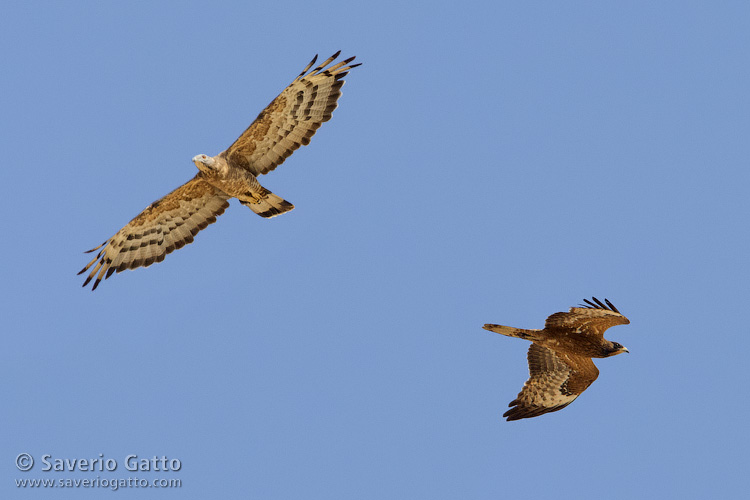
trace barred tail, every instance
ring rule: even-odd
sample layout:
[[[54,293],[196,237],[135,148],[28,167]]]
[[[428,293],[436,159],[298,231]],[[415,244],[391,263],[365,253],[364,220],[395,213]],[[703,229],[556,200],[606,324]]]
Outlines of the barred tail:
[[[529,330],[510,327],[501,325],[491,324],[486,324],[482,327],[486,330],[501,334],[507,336],[520,338],[532,341],[536,340],[536,334],[540,330]]]
[[[289,211],[293,209],[294,205],[269,191],[263,188],[263,192],[260,198],[254,197],[249,200],[239,200],[243,205],[247,206],[254,212],[264,218],[271,218]]]

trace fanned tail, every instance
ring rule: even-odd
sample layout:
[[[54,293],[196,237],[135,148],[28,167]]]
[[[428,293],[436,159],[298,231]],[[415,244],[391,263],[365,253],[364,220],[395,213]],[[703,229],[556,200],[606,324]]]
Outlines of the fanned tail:
[[[294,205],[291,203],[263,188],[263,192],[260,198],[256,198],[248,200],[239,200],[242,204],[248,207],[254,212],[264,218],[271,218],[294,209]]]

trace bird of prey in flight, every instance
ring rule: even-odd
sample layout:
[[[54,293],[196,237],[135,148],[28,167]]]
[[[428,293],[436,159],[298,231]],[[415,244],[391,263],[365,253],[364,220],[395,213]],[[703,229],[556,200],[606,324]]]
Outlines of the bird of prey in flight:
[[[518,397],[508,405],[512,408],[503,414],[508,421],[534,417],[550,412],[558,411],[570,404],[597,379],[599,372],[591,359],[608,357],[629,351],[619,343],[604,339],[603,334],[611,326],[631,323],[611,302],[605,299],[605,304],[592,296],[593,302],[584,299],[585,305],[570,308],[569,312],[558,312],[548,317],[543,330],[530,330],[485,323],[484,329],[512,337],[521,338],[532,342],[527,355],[530,375]]]
[[[317,55],[290,85],[275,98],[229,148],[214,157],[200,153],[192,159],[199,171],[192,179],[149,206],[105,242],[87,253],[100,251],[78,274],[91,270],[82,286],[94,280],[92,290],[96,289],[102,279],[108,278],[115,272],[144,267],[163,260],[167,254],[192,242],[195,235],[210,224],[229,206],[228,199],[235,198],[261,217],[270,218],[292,210],[295,206],[260,185],[257,176],[273,170],[302,145],[307,145],[321,124],[329,120],[337,104],[347,71],[361,64],[349,64],[356,58],[352,57],[325,68],[339,56],[340,50],[308,73],[317,59]]]

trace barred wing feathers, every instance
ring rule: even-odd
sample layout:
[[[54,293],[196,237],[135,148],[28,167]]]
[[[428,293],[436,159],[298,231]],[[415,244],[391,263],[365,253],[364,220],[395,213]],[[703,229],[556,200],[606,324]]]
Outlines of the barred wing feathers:
[[[87,252],[99,251],[94,259],[77,274],[81,274],[93,268],[83,284],[84,288],[93,278],[94,282],[92,290],[96,289],[102,279],[107,279],[115,272],[142,267],[147,267],[156,262],[160,262],[171,252],[193,242],[194,236],[201,230],[216,221],[216,217],[222,214],[229,205],[229,196],[202,179],[200,173],[194,178],[150,205],[112,237],[101,245]]]
[[[625,324],[629,324],[631,322],[624,316],[607,300],[603,303],[595,298],[591,298],[596,302],[591,302],[585,299],[586,305],[579,307],[571,307],[569,312],[560,312],[553,314],[547,318],[545,325],[545,329],[553,331],[556,330],[563,330],[601,337],[607,329],[613,326]]]
[[[547,413],[561,410],[572,402],[598,378],[599,371],[589,357],[558,353],[550,349],[532,343],[529,349],[527,357],[529,366],[530,377],[517,397],[508,406],[513,407],[502,415],[509,421],[534,417]]]
[[[317,59],[317,55],[291,84],[265,108],[248,128],[228,149],[221,153],[232,167],[244,168],[255,175],[265,174],[273,170],[302,145],[308,145],[310,140],[322,123],[329,120],[341,94],[340,90],[344,83],[343,77],[347,75],[349,70],[361,64],[350,65],[352,57],[326,68],[340,53],[340,51],[307,73]]]

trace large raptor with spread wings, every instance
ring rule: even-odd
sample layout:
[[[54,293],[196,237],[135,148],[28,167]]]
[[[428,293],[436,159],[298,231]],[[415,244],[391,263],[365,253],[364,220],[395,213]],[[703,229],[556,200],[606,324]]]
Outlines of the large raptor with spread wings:
[[[532,342],[527,355],[530,375],[522,390],[510,404],[511,409],[502,415],[509,421],[533,417],[560,410],[570,404],[595,381],[599,373],[591,358],[605,358],[629,351],[620,344],[604,339],[603,334],[611,326],[631,323],[607,299],[604,304],[593,296],[592,301],[584,300],[587,305],[570,308],[569,312],[558,312],[548,317],[543,330],[529,330],[485,323],[484,329],[508,336],[522,338]]]
[[[93,291],[102,280],[110,277],[113,273],[161,262],[167,254],[192,242],[195,235],[210,224],[229,206],[228,199],[235,198],[263,218],[270,218],[293,209],[293,205],[261,186],[256,176],[272,171],[302,145],[307,145],[322,123],[329,120],[337,104],[347,71],[361,64],[349,64],[356,58],[352,57],[326,68],[339,55],[340,51],[307,73],[317,59],[317,55],[290,85],[265,108],[247,129],[228,149],[213,158],[204,154],[194,156],[193,161],[200,171],[195,177],[175,190],[153,203],[105,242],[88,252],[100,251],[78,274],[82,274],[94,266],[83,284],[84,288],[93,279]]]

